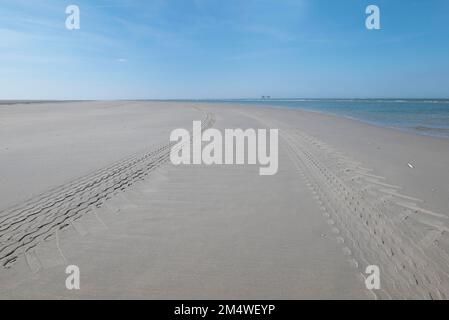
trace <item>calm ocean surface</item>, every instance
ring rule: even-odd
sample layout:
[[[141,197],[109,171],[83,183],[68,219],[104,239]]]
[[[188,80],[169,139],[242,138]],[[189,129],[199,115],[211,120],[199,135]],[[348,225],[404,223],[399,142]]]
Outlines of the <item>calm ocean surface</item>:
[[[271,99],[269,100],[210,100],[206,102],[221,102],[234,104],[263,105],[278,107],[296,108],[336,115],[355,119],[380,126],[395,128],[412,132],[423,135],[428,135],[449,138],[449,100],[397,100],[380,99],[376,100],[372,99],[367,100],[359,99],[351,100],[339,99],[335,100],[329,99]]]

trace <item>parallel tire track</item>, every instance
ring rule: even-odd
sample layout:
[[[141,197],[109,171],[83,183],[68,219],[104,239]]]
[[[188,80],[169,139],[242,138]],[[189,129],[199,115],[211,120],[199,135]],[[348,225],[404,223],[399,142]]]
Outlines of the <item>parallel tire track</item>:
[[[57,230],[64,229],[73,221],[79,218],[93,208],[102,206],[113,194],[124,190],[136,182],[145,178],[150,172],[169,160],[171,150],[176,143],[167,143],[142,154],[136,154],[105,168],[96,171],[66,184],[59,186],[37,196],[23,203],[0,212],[0,264],[4,267],[10,267],[17,259],[19,255],[35,247],[42,241],[52,236]],[[215,122],[214,114],[206,113],[202,120],[202,130],[212,127]]]
[[[344,253],[354,268],[363,276],[367,265],[378,265],[381,270],[381,290],[370,292],[380,299],[400,299],[404,298],[419,299],[449,299],[449,220],[447,216],[418,207],[421,200],[398,193],[401,187],[387,184],[384,177],[373,175],[372,170],[361,166],[362,164],[349,158],[325,143],[294,128],[290,129],[281,123],[270,121],[249,114],[247,115],[272,128],[281,128],[280,135],[284,142],[285,149],[319,205],[338,242],[342,244]]]

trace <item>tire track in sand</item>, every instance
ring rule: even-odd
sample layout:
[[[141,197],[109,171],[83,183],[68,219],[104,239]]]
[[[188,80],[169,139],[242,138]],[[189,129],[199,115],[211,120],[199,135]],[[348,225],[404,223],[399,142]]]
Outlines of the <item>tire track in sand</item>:
[[[78,179],[50,190],[20,204],[0,212],[0,262],[2,266],[8,268],[17,260],[20,254],[29,252],[43,241],[53,237],[57,231],[74,225],[74,221],[78,219],[95,207],[100,207],[115,194],[125,190],[136,182],[144,179],[151,172],[169,160],[171,149],[176,143],[167,143],[142,154],[136,154],[122,160],[108,167],[98,170]],[[215,122],[215,115],[208,113],[203,115],[202,124],[202,130],[212,127]]]
[[[281,123],[245,113],[246,116],[251,117],[270,128],[280,128],[279,133],[288,156],[295,165],[300,176],[306,183],[318,205],[322,208],[324,217],[335,235],[335,239],[342,245],[342,251],[363,281],[365,268],[370,265],[378,265],[381,271],[381,290],[370,291],[376,298],[385,299],[449,299],[449,220],[447,216],[421,207],[423,200],[399,193],[402,187],[386,183],[387,178],[373,174],[373,169],[363,167],[361,163],[352,159],[340,151],[305,133]]]

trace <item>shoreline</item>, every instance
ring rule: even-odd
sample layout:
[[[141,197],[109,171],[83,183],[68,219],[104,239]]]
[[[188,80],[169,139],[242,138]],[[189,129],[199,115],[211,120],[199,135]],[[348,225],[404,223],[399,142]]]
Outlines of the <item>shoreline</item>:
[[[359,101],[364,102],[392,102],[399,103],[422,102],[434,104],[449,104],[449,99],[374,99],[344,99],[274,99],[268,100],[246,99],[226,99],[210,100],[206,99],[202,100],[188,99],[148,99],[134,100],[130,99],[116,100],[0,100],[0,106],[15,105],[26,105],[52,103],[71,103],[94,102],[105,102],[109,103],[118,102],[122,102],[177,103],[183,103],[216,104],[234,106],[239,106],[243,107],[252,106],[263,108],[288,109],[298,110],[342,118],[361,122],[368,125],[372,125],[378,127],[390,129],[415,135],[431,137],[439,139],[449,139],[449,134],[426,133],[425,131],[440,131],[449,132],[449,128],[429,127],[431,126],[424,127],[420,126],[414,127],[409,127],[393,126],[373,121],[367,120],[354,116],[318,110],[301,106],[286,106],[278,105],[258,104],[261,102],[295,102],[293,101],[308,102],[324,101],[353,102]],[[240,102],[252,102],[246,104]]]
[[[432,134],[431,133],[427,134],[420,131],[416,129],[403,127],[397,127],[385,125],[372,121],[366,120],[352,116],[340,114],[318,110],[309,109],[302,107],[295,107],[268,105],[263,105],[255,103],[253,104],[239,104],[235,102],[218,102],[220,101],[212,103],[221,104],[232,106],[237,106],[246,107],[250,106],[262,108],[285,109],[293,110],[297,110],[325,115],[329,116],[333,116],[337,118],[341,118],[351,120],[378,127],[383,128],[390,129],[419,136],[425,136],[440,139],[448,140],[449,136]],[[431,130],[439,130],[440,128],[425,127]],[[207,104],[211,102],[198,102]],[[279,101],[285,101],[284,99]],[[449,104],[449,102],[446,103]]]

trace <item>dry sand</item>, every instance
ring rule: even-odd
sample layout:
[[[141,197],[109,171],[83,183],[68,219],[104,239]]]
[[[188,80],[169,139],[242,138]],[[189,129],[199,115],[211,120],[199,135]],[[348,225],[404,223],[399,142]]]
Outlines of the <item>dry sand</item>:
[[[449,297],[449,171],[446,167],[449,159],[449,140],[423,137],[340,118],[296,110],[228,105],[150,102],[72,102],[55,103],[0,105],[0,210],[0,263],[0,298],[87,299],[109,298],[164,299],[395,299],[445,299]],[[219,128],[276,128],[280,129],[279,170],[277,175],[268,177],[258,176],[258,166],[173,166],[169,160],[168,134],[175,128],[191,128],[193,120],[203,120],[203,126]],[[81,273],[81,290],[71,292],[65,288],[65,267],[70,264],[79,266]],[[368,265],[379,265],[381,273],[381,290],[366,290],[363,273]]]

